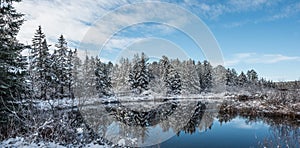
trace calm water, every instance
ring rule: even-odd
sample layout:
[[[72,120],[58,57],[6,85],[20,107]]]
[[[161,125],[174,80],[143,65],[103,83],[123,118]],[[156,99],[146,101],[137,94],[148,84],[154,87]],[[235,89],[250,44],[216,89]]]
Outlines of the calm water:
[[[176,100],[166,101],[128,102],[121,102],[110,104],[102,104],[84,105],[80,111],[89,125],[102,137],[113,144],[121,146],[142,147],[206,147],[278,147],[299,147],[300,139],[300,134],[299,121],[291,123],[282,120],[259,117],[251,120],[246,117],[242,117],[238,116],[219,114],[219,107],[222,102],[214,102],[202,100],[192,101]]]
[[[195,133],[191,134],[183,132],[180,133],[179,136],[175,136],[168,140],[160,144],[161,147],[259,147],[262,142],[266,140],[272,134],[269,130],[270,126],[265,124],[260,121],[252,123],[246,123],[246,119],[239,117],[237,117],[226,123],[221,123],[216,119],[215,119],[211,128],[207,130],[201,131],[197,129]]]

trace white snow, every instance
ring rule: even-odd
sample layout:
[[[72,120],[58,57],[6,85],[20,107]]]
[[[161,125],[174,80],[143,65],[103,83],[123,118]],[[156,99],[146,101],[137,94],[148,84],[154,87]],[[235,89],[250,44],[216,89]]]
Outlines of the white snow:
[[[73,145],[71,145],[63,146],[57,143],[51,142],[47,142],[43,141],[36,143],[26,141],[23,137],[17,137],[15,138],[10,138],[1,142],[0,145],[0,147],[15,147],[30,148],[39,147],[56,148],[62,148],[73,147],[77,147],[79,146]],[[96,144],[92,142],[84,146],[81,145],[80,147],[98,148],[107,148],[111,147],[107,145],[102,145]]]
[[[51,142],[44,142],[34,143],[30,143],[26,141],[25,141],[23,137],[17,137],[15,138],[10,138],[6,140],[1,142],[0,145],[0,147],[21,147],[25,148],[40,147],[50,147],[61,148],[65,148],[65,147],[55,143]]]
[[[78,134],[82,134],[83,133],[83,129],[81,128],[77,128],[76,130]]]
[[[125,144],[125,139],[121,139],[118,141],[118,145],[121,146],[125,146],[126,142]]]

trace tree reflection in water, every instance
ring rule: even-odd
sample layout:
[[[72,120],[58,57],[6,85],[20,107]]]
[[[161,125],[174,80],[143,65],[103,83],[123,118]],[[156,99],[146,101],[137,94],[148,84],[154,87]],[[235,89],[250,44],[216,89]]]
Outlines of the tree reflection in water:
[[[265,147],[300,147],[299,142],[300,144],[300,131],[299,127],[295,127],[290,125],[280,124],[276,125],[271,125],[270,128],[270,136],[264,139],[260,144]]]
[[[195,132],[197,127],[201,130],[204,130],[211,127],[214,118],[217,114],[217,112],[206,111],[207,109],[212,110],[218,110],[218,105],[216,104],[198,101],[183,101],[169,100],[159,102],[154,105],[149,105],[149,102],[142,102],[122,103],[120,102],[112,104],[98,104],[97,107],[93,106],[86,106],[81,109],[81,111],[88,124],[103,137],[112,142],[117,144],[124,139],[126,146],[147,146],[160,143],[183,131],[191,134]],[[148,107],[142,107],[144,105]]]
[[[270,147],[277,146],[286,147],[287,145],[291,147],[299,147],[299,121],[293,122],[290,120],[267,117],[245,116],[240,115],[237,113],[232,113],[230,114],[219,111],[220,103],[211,103],[203,101],[192,101],[171,100],[167,101],[157,102],[151,105],[151,102],[139,102],[104,104],[100,104],[83,107],[81,112],[85,120],[100,136],[117,145],[122,146],[130,146],[134,147],[147,146],[158,144],[174,136],[174,135],[181,136],[181,131],[185,134],[192,134],[196,132],[211,129],[214,121],[216,118],[220,123],[229,122],[233,119],[239,117],[245,118],[248,123],[260,121],[270,126],[270,136],[264,139],[265,140],[260,139],[259,145]],[[143,107],[144,105],[148,107]]]
[[[260,121],[269,126],[269,131],[268,136],[262,139],[259,139],[258,144],[259,146],[264,147],[300,147],[300,124],[299,120],[293,120],[289,118],[286,117],[282,118],[274,117],[266,116],[268,117],[261,116],[257,116],[241,115],[237,114],[239,113],[225,114],[221,111],[220,110],[218,117],[219,123],[226,122],[224,123],[229,122],[233,119],[239,117],[245,118],[246,120],[245,122],[248,124],[254,123]]]

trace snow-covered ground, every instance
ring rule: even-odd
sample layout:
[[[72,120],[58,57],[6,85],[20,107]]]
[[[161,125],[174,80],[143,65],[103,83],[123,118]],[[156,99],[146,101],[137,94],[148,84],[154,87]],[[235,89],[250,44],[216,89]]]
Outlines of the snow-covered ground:
[[[141,96],[123,96],[115,97],[115,96],[104,98],[99,98],[95,97],[89,98],[78,98],[74,99],[66,98],[62,99],[46,100],[31,100],[35,105],[37,107],[43,110],[49,110],[53,107],[60,108],[65,108],[74,106],[87,105],[98,103],[106,103],[123,102],[121,103],[130,102],[157,102],[167,100],[173,100],[175,99],[180,101],[199,100],[205,100],[206,102],[211,101],[218,101],[218,102],[222,101],[227,98],[231,98],[235,96],[234,95],[226,93],[204,93],[202,94],[181,95],[171,96],[164,96],[156,94],[147,95]]]
[[[273,112],[280,113],[284,114],[293,113],[300,116],[300,101],[298,100],[293,102],[281,103],[272,103],[272,99],[275,97],[270,96],[270,93],[268,97],[263,94],[251,94],[247,93],[245,96],[245,93],[241,94],[237,93],[231,93],[227,92],[221,93],[207,93],[186,95],[166,96],[159,95],[152,92],[147,92],[146,95],[138,96],[133,95],[129,96],[123,96],[115,97],[115,96],[104,98],[99,98],[95,97],[91,98],[87,98],[69,99],[67,98],[59,100],[43,100],[45,101],[37,100],[33,100],[34,104],[39,108],[44,110],[48,110],[54,107],[59,108],[63,108],[80,106],[93,105],[99,103],[114,103],[118,102],[124,104],[124,105],[128,104],[131,106],[144,104],[145,105],[140,107],[150,108],[159,104],[159,102],[168,100],[187,101],[191,101],[196,100],[204,102],[216,102],[220,103],[225,102],[231,106],[237,109],[251,108],[259,110],[261,112]],[[241,95],[249,99],[243,101],[238,99]],[[142,103],[146,101],[148,103]]]
[[[32,142],[29,142],[24,139],[26,138],[21,137],[18,137],[14,138],[10,138],[1,142],[0,145],[0,147],[6,148],[4,147],[11,148],[29,148],[40,147],[47,148],[45,147],[58,148],[76,147],[80,147],[97,148],[108,148],[111,146],[105,145],[101,145],[94,143],[90,143],[83,146],[81,144],[80,146],[72,145],[63,146],[57,143],[51,142],[46,142],[44,141],[36,143]]]

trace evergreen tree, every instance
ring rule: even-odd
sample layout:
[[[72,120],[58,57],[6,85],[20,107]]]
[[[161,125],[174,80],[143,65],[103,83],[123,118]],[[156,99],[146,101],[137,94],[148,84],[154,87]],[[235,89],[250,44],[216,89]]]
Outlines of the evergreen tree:
[[[147,63],[148,59],[145,55],[143,52],[140,59],[137,55],[136,57],[134,65],[131,69],[129,75],[129,82],[132,90],[133,90],[140,94],[143,90],[149,90],[148,85],[150,81],[150,75],[148,70],[148,66]]]
[[[56,91],[56,97],[61,99],[66,96],[67,96],[66,88],[67,86],[68,75],[67,70],[68,72],[68,67],[67,56],[69,51],[68,50],[67,43],[63,35],[61,35],[58,40],[58,43],[54,46],[57,48],[54,52],[53,57],[54,62],[53,66],[52,64],[55,75],[55,82],[54,80],[56,87],[55,85]]]
[[[159,68],[158,72],[162,79],[164,80],[164,78],[166,75],[166,71],[170,64],[168,57],[164,56],[161,57],[163,58],[159,60],[159,63],[158,67],[159,65],[158,69]]]
[[[247,83],[247,76],[243,73],[245,72],[241,72],[239,76],[238,77],[238,85],[241,86],[245,86]]]
[[[202,90],[206,91],[210,89],[212,86],[212,67],[209,62],[205,60],[203,63],[202,77],[201,81],[202,79],[202,82],[200,82],[200,87],[201,85]]]
[[[166,56],[163,56],[161,60],[160,58],[159,64],[160,66],[157,65],[159,69],[158,68],[158,72],[160,72],[161,78],[164,83],[164,87],[167,89],[166,92],[167,95],[174,95],[181,94],[182,85],[181,78],[179,74],[171,64],[169,60]]]
[[[121,91],[128,91],[129,89],[129,82],[128,80],[129,72],[131,68],[131,64],[128,58],[121,58],[119,62],[119,65],[116,64],[113,69],[112,72],[112,84],[114,91],[118,92]]]
[[[5,0],[0,2],[0,74],[0,123],[6,123],[11,117],[11,113],[17,111],[16,109],[18,108],[15,103],[11,102],[12,101],[19,100],[24,97],[25,93],[26,86],[25,82],[26,68],[25,56],[24,58],[20,53],[25,47],[23,44],[19,43],[16,37],[23,22],[23,14],[18,13],[13,6],[13,2],[18,2],[21,0]]]
[[[181,64],[180,73],[182,80],[183,90],[186,92],[194,94],[199,92],[201,90],[199,81],[199,77],[197,71],[197,66],[195,65],[195,61],[194,61],[190,59],[186,61],[183,61]]]
[[[67,59],[66,76],[67,76],[66,81],[66,85],[68,93],[67,93],[69,98],[75,99],[74,98],[74,88],[73,90],[75,81],[74,78],[74,72],[73,74],[74,70],[74,55],[77,51],[76,48],[73,52],[70,48],[70,50],[68,50],[67,55]]]
[[[235,69],[233,68],[232,67],[231,71],[232,85],[235,86],[237,85],[238,77],[238,75]]]
[[[237,82],[237,74],[235,70],[236,69],[230,69],[228,68],[226,72],[226,85],[229,86],[236,86]]]
[[[252,69],[252,70],[247,71],[247,78],[248,82],[252,84],[256,84],[258,80],[258,76],[255,70]]]
[[[96,78],[96,88],[99,95],[99,97],[107,96],[111,94],[110,92],[111,86],[112,88],[111,81],[109,74],[110,68],[114,65],[108,64],[102,63],[98,57],[96,57],[96,68],[95,72]]]
[[[51,64],[49,50],[45,36],[43,32],[42,31],[41,26],[39,26],[32,40],[32,45],[30,50],[30,54],[29,58],[30,64],[29,68],[31,81],[32,85],[32,90],[34,94],[35,97],[41,99],[47,99],[47,91],[49,88],[50,73],[50,68]]]
[[[163,94],[165,91],[165,87],[161,76],[160,75],[160,67],[159,62],[155,61],[149,64],[149,70],[151,74],[152,74],[151,79],[149,86],[152,91],[158,93]]]
[[[165,81],[164,79],[165,85],[167,88],[167,94],[172,94],[176,95],[181,94],[181,89],[182,85],[181,78],[177,71],[171,66],[173,65],[168,65],[166,70],[165,77]]]
[[[82,62],[80,58],[78,56],[78,51],[76,48],[73,54],[72,63],[73,63],[73,67],[72,71],[73,79],[72,89],[74,93],[74,97],[81,97],[82,95],[82,87],[83,83],[82,76],[83,78],[82,71]]]
[[[85,97],[93,97],[97,95],[96,82],[97,77],[96,77],[95,73],[96,69],[96,63],[97,63],[96,59],[92,56],[90,57],[86,55],[86,57],[83,63],[82,70],[83,68],[83,76],[82,81],[83,79],[82,87],[83,85],[83,91],[82,95]]]
[[[204,86],[203,85],[203,80],[204,82],[203,78],[204,80],[203,69],[203,65],[199,60],[196,65],[196,68],[198,76],[200,89],[199,94],[202,90],[203,91]]]

